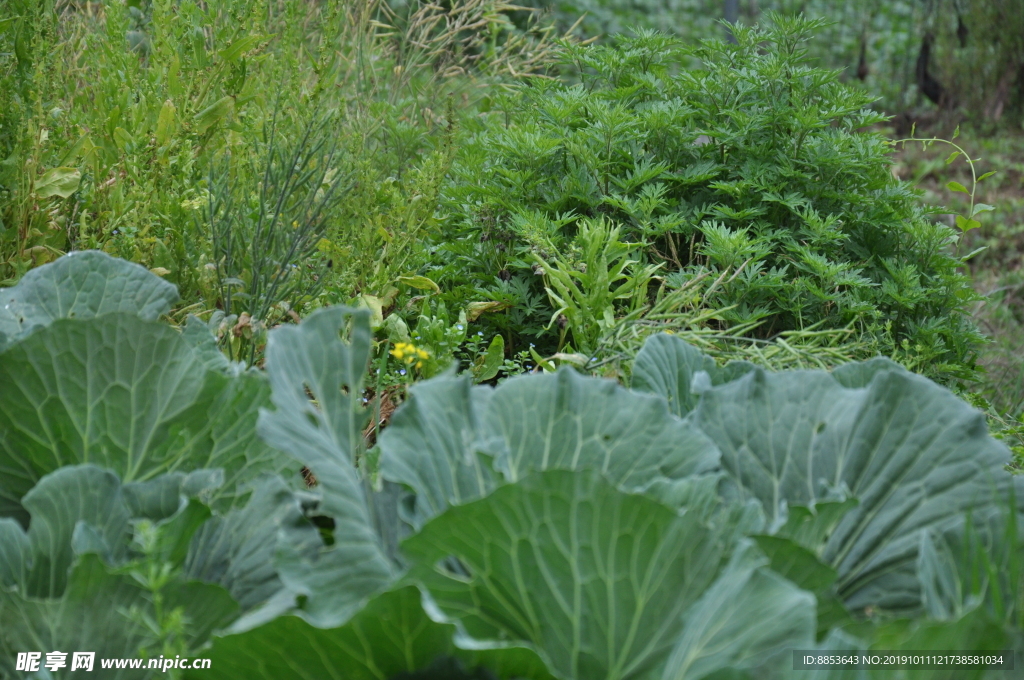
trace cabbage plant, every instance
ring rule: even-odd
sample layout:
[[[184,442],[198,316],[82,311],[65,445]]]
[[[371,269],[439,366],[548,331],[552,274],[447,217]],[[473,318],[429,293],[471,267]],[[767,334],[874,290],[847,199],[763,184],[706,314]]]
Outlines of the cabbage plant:
[[[492,388],[451,372],[416,384],[371,451],[363,435],[371,415],[362,389],[374,343],[367,310],[331,307],[270,332],[263,370],[226,361],[205,324],[193,318],[179,330],[159,320],[178,298],[174,288],[136,265],[87,251],[34,270],[0,297],[0,678],[29,677],[13,665],[18,651],[93,650],[100,657],[205,656],[211,669],[183,672],[188,678],[557,678],[569,680],[682,680],[808,676],[792,670],[793,649],[1007,649],[1020,641],[1017,523],[1009,451],[989,436],[982,416],[947,390],[882,358],[823,371],[769,372],[742,362],[722,367],[673,335],[652,335],[635,360],[632,389],[570,370],[518,376]],[[158,671],[108,668],[102,677],[147,678]],[[46,677],[94,677],[65,667]],[[982,678],[982,668],[957,675]]]

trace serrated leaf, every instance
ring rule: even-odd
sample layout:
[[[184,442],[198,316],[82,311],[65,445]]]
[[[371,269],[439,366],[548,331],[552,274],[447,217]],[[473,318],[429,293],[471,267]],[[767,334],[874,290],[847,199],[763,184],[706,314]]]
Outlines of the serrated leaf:
[[[78,190],[81,178],[81,174],[78,169],[69,167],[57,167],[46,172],[34,181],[33,192],[38,198],[49,198],[55,196],[66,199]]]

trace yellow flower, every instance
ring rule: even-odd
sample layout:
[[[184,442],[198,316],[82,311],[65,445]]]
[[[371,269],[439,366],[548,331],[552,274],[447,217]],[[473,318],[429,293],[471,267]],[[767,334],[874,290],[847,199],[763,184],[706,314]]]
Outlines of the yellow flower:
[[[391,355],[400,361],[410,366],[414,364],[416,368],[423,368],[423,361],[430,357],[430,352],[422,348],[418,348],[411,343],[404,342],[400,342],[395,344],[394,348],[390,352]]]

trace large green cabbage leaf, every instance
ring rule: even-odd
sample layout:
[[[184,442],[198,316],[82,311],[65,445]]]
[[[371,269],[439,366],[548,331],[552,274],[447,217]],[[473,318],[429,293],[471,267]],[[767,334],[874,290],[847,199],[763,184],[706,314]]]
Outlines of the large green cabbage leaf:
[[[982,516],[995,512],[1006,497],[1010,478],[1002,471],[1009,458],[1007,449],[989,436],[983,416],[943,388],[882,359],[841,368],[835,377],[823,371],[794,371],[772,374],[759,369],[715,386],[706,386],[688,420],[711,438],[722,451],[721,462],[734,489],[759,499],[773,529],[785,524],[789,506],[815,507],[817,503],[853,498],[857,500],[815,550],[839,574],[836,586],[844,601],[852,608],[875,607],[909,610],[922,606],[916,561],[923,531],[956,532],[968,511]],[[663,362],[662,384],[682,384],[693,379],[674,374],[692,370],[687,362]],[[684,344],[676,338],[661,336],[657,345]],[[648,362],[647,373],[656,371]]]
[[[368,311],[332,307],[270,333],[263,375],[226,362],[205,326],[192,319],[182,332],[155,321],[177,299],[172,287],[138,267],[86,252],[37,270],[3,293],[10,306],[0,311],[0,617],[0,675],[9,674],[17,650],[88,649],[116,658],[168,647],[167,631],[154,632],[154,596],[140,570],[167,569],[159,601],[180,615],[189,653],[213,657],[214,670],[185,673],[187,677],[484,678],[687,680],[766,677],[790,664],[789,650],[836,647],[921,648],[930,634],[949,643],[1010,644],[1002,622],[1016,577],[999,573],[1014,564],[1016,525],[999,514],[1008,501],[1007,450],[989,437],[980,416],[950,393],[882,358],[824,371],[770,373],[742,363],[722,367],[675,337],[653,336],[636,359],[632,390],[569,370],[512,378],[491,389],[450,374],[416,384],[380,439],[380,457],[366,454],[363,432],[369,416],[362,387],[372,342]],[[862,609],[931,617],[879,622],[857,619]],[[298,477],[280,478],[302,466],[317,480],[309,491],[294,491]],[[964,528],[967,515],[985,538],[982,548]],[[306,518],[322,516],[320,531]]]
[[[675,511],[646,496],[623,493],[592,468],[575,471],[553,470],[533,474],[499,488],[485,498],[448,509],[403,543],[403,549],[415,563],[411,576],[423,584],[435,604],[479,646],[529,642],[557,677],[600,680],[626,678],[699,678],[723,668],[759,664],[781,648],[813,642],[814,597],[762,568],[768,563],[750,545],[731,546],[692,515]]]
[[[28,272],[15,288],[3,290],[0,314],[0,455],[0,515],[28,519],[19,499],[43,476],[65,465],[92,463],[114,470],[124,482],[150,479],[169,471],[222,468],[227,480],[217,491],[221,508],[232,504],[239,486],[265,472],[288,472],[293,463],[256,438],[255,423],[259,408],[270,403],[267,379],[255,372],[240,373],[228,364],[211,359],[212,335],[200,324],[190,323],[185,334],[155,320],[179,298],[173,286],[139,266],[96,252],[81,252]]]
[[[539,657],[527,648],[511,647],[495,650],[463,650],[454,645],[455,625],[433,621],[423,610],[420,589],[406,583],[372,597],[363,608],[343,625],[336,628],[318,628],[297,616],[282,616],[257,629],[218,638],[210,652],[211,669],[186,672],[186,678],[209,678],[228,680],[247,680],[254,677],[254,668],[259,667],[258,677],[275,678],[298,676],[329,680],[381,680],[427,669],[427,677],[449,680],[496,677],[551,679]],[[485,674],[469,675],[477,667],[487,669]],[[460,668],[467,674],[459,675],[455,668]]]
[[[325,628],[339,626],[358,611],[372,594],[388,586],[397,573],[373,524],[373,506],[368,500],[369,490],[356,466],[363,450],[362,431],[369,415],[363,404],[361,387],[369,356],[370,334],[368,311],[339,307],[320,310],[309,316],[301,325],[277,329],[269,338],[266,350],[266,370],[271,383],[274,410],[263,409],[257,426],[262,439],[307,466],[316,479],[321,502],[318,511],[334,520],[333,543],[312,557],[284,547],[277,557],[278,571],[288,587],[305,601],[298,612],[313,624]]]
[[[115,471],[124,481],[146,480],[167,472],[221,467],[229,479],[220,492],[229,504],[239,484],[264,472],[286,471],[292,463],[254,436],[258,409],[269,402],[268,382],[256,372],[233,377],[208,368],[196,351],[171,327],[117,312],[89,319],[61,319],[39,329],[0,353],[0,480],[0,516],[26,517],[19,500],[42,476],[64,465],[93,463]]]
[[[153,320],[166,313],[179,298],[177,288],[138,265],[95,250],[69,254],[47,265],[30,270],[13,288],[0,289],[0,349],[38,328],[62,318],[89,318],[115,312],[129,313],[146,320]]]
[[[647,490],[667,496],[679,493],[677,486],[717,469],[719,454],[713,443],[693,426],[673,417],[659,397],[631,393],[612,381],[585,377],[565,368],[552,375],[530,375],[510,379],[497,388],[472,387],[469,376],[436,378],[413,387],[408,403],[399,410],[381,438],[381,472],[386,478],[406,485],[415,492],[417,526],[450,505],[466,502],[489,493],[500,480],[513,482],[534,471],[552,469],[574,470],[595,469],[626,490]]]
[[[699,401],[700,392],[712,386],[729,382],[753,370],[755,366],[749,362],[733,361],[720,368],[713,359],[676,337],[663,333],[653,335],[645,342],[635,359],[632,370],[632,390],[656,394],[664,398],[672,412],[681,417],[693,410]]]

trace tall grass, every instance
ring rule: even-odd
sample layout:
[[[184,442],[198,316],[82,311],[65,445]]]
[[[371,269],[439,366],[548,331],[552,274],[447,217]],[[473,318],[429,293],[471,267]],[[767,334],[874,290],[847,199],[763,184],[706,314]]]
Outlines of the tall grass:
[[[11,285],[27,270],[72,249],[97,248],[146,265],[178,285],[190,311],[232,310],[237,300],[222,283],[240,273],[213,242],[240,244],[248,232],[226,239],[225,225],[241,225],[244,220],[199,220],[211,201],[223,207],[224,180],[218,167],[271,167],[266,160],[304,145],[309,110],[324,114],[315,133],[330,143],[337,171],[349,179],[346,200],[321,205],[314,238],[304,241],[303,254],[320,243],[333,266],[322,286],[338,299],[382,287],[409,261],[376,262],[394,233],[425,220],[420,204],[445,171],[446,147],[478,98],[512,78],[543,72],[552,41],[551,31],[532,23],[526,30],[515,29],[507,15],[516,8],[499,0],[461,0],[443,5],[416,1],[394,9],[380,0],[275,2],[264,0],[145,0],[82,2],[13,0],[0,11],[0,175],[0,285]],[[232,173],[236,208],[268,193],[259,173]],[[40,191],[35,180],[60,167],[78,174],[72,191]],[[247,281],[248,295],[284,296],[289,286],[255,285]],[[281,300],[269,299],[251,309],[260,313]]]

